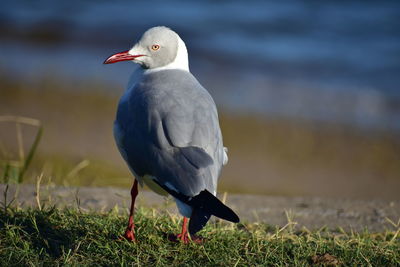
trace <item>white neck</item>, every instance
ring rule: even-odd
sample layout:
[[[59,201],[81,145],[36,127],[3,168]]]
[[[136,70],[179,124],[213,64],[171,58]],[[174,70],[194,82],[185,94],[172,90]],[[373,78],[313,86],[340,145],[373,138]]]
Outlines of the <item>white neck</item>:
[[[177,54],[174,60],[170,63],[164,66],[156,68],[150,69],[145,70],[144,73],[146,74],[156,72],[162,70],[173,69],[177,69],[184,70],[190,72],[189,67],[188,59],[188,55],[185,43],[183,41],[179,36],[177,36],[178,40],[178,45]]]

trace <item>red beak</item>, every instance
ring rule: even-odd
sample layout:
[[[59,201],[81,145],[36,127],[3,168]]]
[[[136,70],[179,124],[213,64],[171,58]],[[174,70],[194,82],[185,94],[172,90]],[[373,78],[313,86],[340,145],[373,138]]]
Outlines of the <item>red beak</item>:
[[[121,52],[113,55],[107,58],[103,63],[104,64],[109,64],[118,62],[123,61],[134,60],[135,58],[143,56],[144,55],[131,55],[127,52],[129,52],[129,50],[127,51]]]

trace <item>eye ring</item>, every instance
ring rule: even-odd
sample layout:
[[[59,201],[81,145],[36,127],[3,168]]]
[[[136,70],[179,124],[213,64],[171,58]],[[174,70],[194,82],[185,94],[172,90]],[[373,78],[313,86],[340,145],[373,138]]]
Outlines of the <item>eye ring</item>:
[[[155,51],[159,50],[160,46],[160,45],[155,44],[151,46],[151,48],[154,52]]]

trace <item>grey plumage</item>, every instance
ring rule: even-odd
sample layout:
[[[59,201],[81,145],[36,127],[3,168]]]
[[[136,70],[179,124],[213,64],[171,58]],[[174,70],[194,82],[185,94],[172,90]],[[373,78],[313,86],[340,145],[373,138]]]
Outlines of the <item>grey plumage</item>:
[[[137,44],[130,50],[113,55],[106,60],[105,64],[113,63],[126,60],[132,60],[141,65],[144,70],[138,70],[134,75],[130,85],[120,101],[114,126],[114,134],[118,148],[136,178],[141,184],[145,183],[157,193],[166,195],[170,193],[175,199],[180,213],[186,217],[190,217],[189,232],[193,234],[201,229],[207,222],[212,215],[237,223],[239,219],[235,213],[216,198],[217,182],[222,167],[227,161],[226,150],[223,145],[216,106],[212,98],[206,89],[202,87],[193,75],[189,72],[186,46],[176,33],[165,27],[154,27],[145,32]],[[128,225],[126,236],[131,240],[132,224]],[[132,219],[134,202],[136,194],[132,193],[132,202],[130,215]],[[138,188],[136,182],[132,189]]]
[[[212,193],[216,191],[217,181],[223,162],[223,150],[221,132],[219,126],[217,111],[213,100],[209,94],[188,71],[176,70],[165,70],[143,75],[142,80],[131,89],[126,92],[126,96],[122,98],[119,106],[115,123],[118,130],[117,143],[131,169],[140,177],[147,175],[156,177],[159,182],[172,186],[180,192],[188,196],[194,196],[205,189]]]

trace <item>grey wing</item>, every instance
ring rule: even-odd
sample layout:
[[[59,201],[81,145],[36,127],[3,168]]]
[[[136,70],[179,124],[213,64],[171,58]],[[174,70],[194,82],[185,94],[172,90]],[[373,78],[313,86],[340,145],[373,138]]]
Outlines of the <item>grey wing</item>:
[[[197,100],[191,101],[180,101],[169,105],[168,111],[162,119],[163,132],[171,146],[178,147],[184,147],[193,146],[201,148],[214,158],[215,156],[215,150],[219,148],[219,144],[222,143],[222,139],[218,119],[217,111],[214,103],[211,97],[203,91],[196,96],[192,96]]]
[[[151,115],[149,121],[151,142],[155,144],[150,152],[157,157],[150,163],[153,174],[161,183],[189,196],[193,196],[206,189],[215,195],[218,177],[223,163],[223,154],[222,139],[216,107],[210,95],[194,78],[189,77],[181,82],[179,91],[169,90],[156,101],[157,106],[150,104]]]

